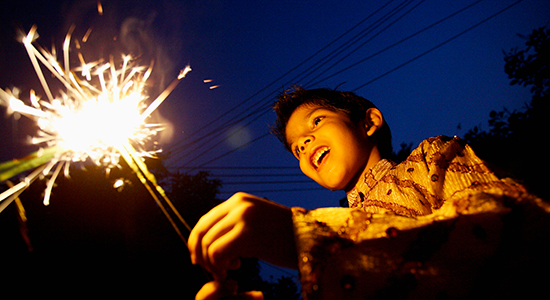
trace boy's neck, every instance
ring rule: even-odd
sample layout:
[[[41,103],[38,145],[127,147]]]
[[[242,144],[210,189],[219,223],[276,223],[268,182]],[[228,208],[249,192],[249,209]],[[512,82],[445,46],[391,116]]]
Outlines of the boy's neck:
[[[370,169],[376,165],[382,158],[379,151],[377,147],[376,146],[370,151],[369,156],[369,158],[362,172],[360,172],[351,180],[349,184],[346,188],[345,190],[346,194],[350,192],[357,184],[360,179],[365,177],[365,174],[370,171]]]

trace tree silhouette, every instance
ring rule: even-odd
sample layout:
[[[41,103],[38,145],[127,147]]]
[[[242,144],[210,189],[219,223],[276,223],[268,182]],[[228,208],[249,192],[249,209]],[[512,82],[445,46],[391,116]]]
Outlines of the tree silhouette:
[[[71,167],[70,178],[59,178],[53,191],[50,206],[43,206],[42,199],[46,181],[35,182],[20,196],[28,217],[26,224],[32,248],[29,249],[19,230],[20,223],[14,205],[10,205],[0,216],[0,233],[3,237],[0,249],[0,258],[4,258],[2,278],[7,290],[30,286],[40,295],[70,295],[81,291],[113,295],[134,296],[153,295],[159,298],[176,295],[182,299],[192,299],[209,277],[200,267],[191,265],[188,251],[150,195],[129,168],[122,163],[121,168],[112,170],[108,177],[102,168],[94,166],[83,168]],[[157,174],[170,199],[187,222],[193,226],[202,215],[222,201],[216,198],[221,184],[220,180],[210,178],[210,173],[201,171],[196,174],[166,172],[159,159],[147,162]],[[271,295],[275,293],[287,295],[299,292],[296,286],[278,283],[274,284],[261,279],[258,259],[243,259],[241,269],[231,272],[231,277],[238,281],[241,290],[263,290],[270,299],[288,299]],[[125,184],[122,188],[114,189],[113,182],[124,177]],[[53,288],[61,283],[65,286],[60,290]],[[185,234],[186,228],[180,228]]]
[[[210,174],[204,171],[200,171],[193,175],[185,173],[176,172],[169,175],[168,183],[167,187],[168,191],[168,195],[189,225],[193,227],[199,218],[222,201],[216,198],[222,183],[219,179],[209,179]]]
[[[532,99],[523,109],[511,111],[507,109],[499,111],[491,111],[488,122],[489,130],[483,130],[478,126],[471,129],[464,135],[464,139],[471,145],[479,156],[488,162],[493,164],[505,175],[511,176],[521,181],[534,193],[548,200],[550,195],[544,181],[545,177],[541,175],[541,171],[548,169],[550,163],[545,157],[548,150],[544,137],[548,128],[547,120],[550,110],[550,31],[544,27],[534,30],[529,36],[524,36],[526,48],[522,50],[514,49],[505,53],[505,64],[504,69],[510,79],[510,84],[531,87]]]
[[[120,169],[113,170],[108,177],[102,169],[90,165],[84,169],[71,167],[70,178],[59,178],[53,191],[50,206],[42,205],[42,196],[45,186],[45,181],[36,182],[20,196],[28,216],[27,226],[33,251],[28,251],[21,236],[12,233],[17,226],[16,212],[12,205],[0,215],[1,232],[9,234],[3,235],[0,257],[4,258],[2,278],[6,288],[30,287],[28,292],[34,291],[39,295],[76,295],[96,293],[127,297],[149,295],[160,297],[177,295],[183,299],[193,299],[196,292],[208,279],[200,268],[191,265],[187,249],[149,194],[124,164]],[[125,186],[121,189],[113,189],[113,182],[119,178],[125,178]]]

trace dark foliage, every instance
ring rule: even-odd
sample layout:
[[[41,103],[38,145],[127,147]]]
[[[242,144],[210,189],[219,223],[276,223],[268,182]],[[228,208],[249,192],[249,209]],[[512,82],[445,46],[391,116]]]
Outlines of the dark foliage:
[[[534,30],[530,35],[524,37],[526,41],[524,50],[513,49],[505,54],[505,65],[504,69],[511,81],[511,85],[518,84],[527,87],[531,87],[532,98],[523,109],[511,111],[507,109],[491,112],[488,120],[489,130],[483,130],[477,126],[470,130],[464,135],[464,139],[471,145],[479,156],[499,169],[503,176],[511,176],[521,181],[534,193],[546,200],[550,199],[548,189],[545,188],[545,177],[542,172],[550,167],[549,160],[545,157],[547,149],[544,136],[549,127],[547,119],[550,112],[550,30],[543,28]]]
[[[50,206],[44,206],[41,201],[46,181],[38,181],[22,194],[21,199],[27,213],[27,228],[32,250],[30,252],[18,229],[21,225],[16,217],[16,212],[12,204],[0,216],[0,227],[11,239],[3,239],[0,251],[4,259],[2,276],[7,287],[18,289],[28,287],[25,295],[54,295],[62,297],[99,294],[125,297],[151,295],[158,297],[177,295],[183,299],[193,299],[194,295],[207,279],[201,269],[191,265],[187,249],[143,186],[126,168],[114,170],[107,179],[105,173],[98,168],[91,166],[84,169],[71,169],[71,178],[59,178],[53,191]],[[113,188],[114,180],[121,177],[126,179],[125,188],[117,190]]]
[[[126,166],[112,171],[107,178],[103,169],[89,165],[84,169],[72,167],[69,178],[58,178],[49,206],[43,206],[42,199],[46,183],[44,179],[32,185],[20,196],[28,219],[26,223],[20,221],[14,205],[10,205],[0,216],[0,232],[2,236],[0,255],[4,259],[1,278],[7,289],[19,290],[29,286],[26,295],[54,295],[64,297],[79,295],[104,295],[129,297],[150,295],[156,298],[175,296],[181,299],[191,299],[210,277],[200,267],[191,265],[188,250],[148,192]],[[164,184],[170,199],[191,226],[205,213],[220,202],[216,197],[221,185],[219,180],[210,178],[208,172],[199,172],[195,175],[180,173],[170,174],[155,160],[150,163]],[[268,296],[275,293],[292,294],[298,291],[295,285],[273,284],[263,280],[259,275],[260,268],[257,259],[244,259],[241,268],[231,274],[243,290],[264,290]],[[125,178],[125,185],[117,190],[112,186],[117,178]],[[181,226],[181,230],[186,237],[188,232]],[[288,299],[275,296],[268,299]],[[24,236],[29,238],[29,243],[25,242]]]

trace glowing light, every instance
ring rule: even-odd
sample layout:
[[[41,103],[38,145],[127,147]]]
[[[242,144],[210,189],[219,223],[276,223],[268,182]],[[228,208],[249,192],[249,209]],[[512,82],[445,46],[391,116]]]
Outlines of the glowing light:
[[[98,0],[97,3],[97,7],[98,13],[99,15],[103,15],[103,8],[101,3],[102,2]]]
[[[214,80],[212,79],[204,79],[203,82],[203,83],[207,84],[205,83],[213,83]],[[218,88],[221,85],[213,85],[208,88],[211,90]]]
[[[0,181],[4,181],[14,176],[31,169],[36,169],[22,181],[0,195],[0,204],[4,205],[18,195],[39,176],[50,175],[44,197],[44,204],[48,205],[52,187],[61,170],[67,176],[70,163],[89,161],[109,169],[117,166],[121,157],[125,160],[160,206],[158,195],[165,200],[184,225],[189,228],[167,198],[164,192],[142,161],[144,156],[153,156],[158,150],[146,150],[146,144],[164,127],[160,124],[146,122],[150,116],[159,106],[179,83],[192,69],[188,66],[182,70],[174,81],[155,99],[147,104],[149,99],[144,90],[148,79],[152,71],[152,64],[148,67],[136,65],[130,56],[122,56],[118,61],[111,57],[106,63],[98,62],[86,62],[82,54],[76,54],[81,65],[71,70],[69,56],[73,26],[69,31],[63,44],[63,65],[57,62],[55,48],[50,52],[32,45],[38,36],[34,25],[22,41],[48,100],[41,100],[32,89],[30,95],[30,106],[18,97],[18,91],[13,91],[0,89],[0,103],[8,107],[8,112],[16,112],[36,121],[38,132],[31,142],[42,147],[39,151],[22,159],[0,164]],[[40,63],[66,88],[55,98],[52,93],[44,75]],[[124,182],[117,181],[114,187],[120,187]],[[98,11],[102,12],[101,4],[98,0]],[[88,39],[90,29],[83,38]],[[172,223],[171,217],[164,212]],[[80,71],[81,77],[77,76]]]
[[[113,185],[113,188],[117,189],[118,188],[122,187],[124,184],[124,180],[122,179],[117,179]]]
[[[171,86],[148,107],[146,103],[148,98],[144,92],[145,83],[151,72],[151,68],[147,69],[141,66],[134,66],[130,56],[122,56],[120,69],[116,69],[113,59],[107,63],[86,63],[81,53],[77,54],[81,65],[74,70],[81,72],[82,78],[76,77],[75,73],[69,69],[69,51],[70,39],[73,28],[71,28],[63,44],[65,68],[61,67],[53,54],[44,50],[39,51],[32,44],[36,35],[36,27],[33,27],[23,41],[49,101],[39,100],[33,91],[31,94],[31,107],[8,91],[1,90],[0,95],[6,102],[11,112],[17,112],[35,120],[39,129],[38,135],[32,141],[44,147],[58,146],[61,150],[56,159],[62,162],[84,161],[89,159],[96,164],[111,167],[117,164],[119,156],[116,149],[124,142],[128,141],[141,150],[147,141],[162,129],[161,125],[144,123],[149,116],[168,95],[183,76],[179,76]],[[39,65],[38,60],[67,88],[58,97],[54,98]],[[155,151],[139,151],[151,155]],[[187,66],[184,75],[191,70]],[[93,79],[100,84],[92,84]]]

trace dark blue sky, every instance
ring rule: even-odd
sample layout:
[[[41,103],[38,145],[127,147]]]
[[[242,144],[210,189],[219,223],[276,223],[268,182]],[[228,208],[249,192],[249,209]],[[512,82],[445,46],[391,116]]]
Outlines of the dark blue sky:
[[[524,42],[516,33],[527,34],[536,28],[550,25],[550,0],[524,0],[476,27],[463,32],[516,2],[512,0],[460,1],[348,1],[328,0],[306,1],[178,1],[172,0],[148,2],[122,1],[103,1],[105,15],[98,17],[94,1],[64,1],[57,5],[47,1],[3,3],[0,86],[31,86],[34,76],[23,48],[13,40],[14,25],[27,30],[35,23],[43,34],[38,43],[47,47],[55,40],[59,46],[69,24],[75,23],[83,32],[92,25],[98,42],[85,45],[97,53],[107,53],[108,48],[101,41],[138,33],[148,55],[156,60],[157,75],[169,82],[188,62],[193,70],[160,108],[162,115],[172,124],[173,134],[169,142],[163,141],[164,150],[171,151],[170,167],[205,167],[224,182],[222,198],[240,190],[249,191],[289,206],[315,207],[336,205],[344,193],[325,191],[303,176],[287,176],[300,173],[295,159],[285,151],[275,137],[266,135],[275,118],[267,106],[273,102],[275,94],[291,84],[352,90],[377,104],[392,129],[395,149],[403,142],[417,144],[425,138],[441,134],[459,136],[474,126],[486,124],[490,110],[517,109],[530,99],[528,89],[510,85],[504,70],[503,50],[524,46]],[[3,131],[3,155],[12,155],[26,134],[20,127],[14,137],[7,133],[14,131],[12,124]],[[468,9],[446,18],[470,5]],[[160,87],[162,80],[153,81]],[[243,127],[234,134],[228,133]]]
[[[188,63],[193,69],[160,108],[162,115],[172,126],[172,138],[162,141],[163,148],[171,153],[168,167],[205,167],[224,182],[221,198],[238,191],[248,191],[286,205],[310,208],[337,205],[344,193],[324,190],[300,173],[297,162],[267,130],[275,116],[267,106],[274,101],[274,95],[291,84],[352,90],[377,104],[392,129],[395,149],[403,142],[417,144],[427,137],[438,135],[461,135],[474,126],[485,126],[490,110],[518,109],[531,99],[527,89],[510,85],[504,70],[503,50],[524,46],[524,41],[517,34],[527,34],[536,28],[550,25],[550,0],[524,0],[502,13],[497,13],[517,1],[512,0],[402,1],[283,0],[229,1],[218,0],[192,1],[102,1],[105,11],[103,16],[97,16],[96,1],[42,1],[19,0],[0,3],[0,84],[2,88],[19,86],[26,92],[31,86],[41,93],[23,47],[14,40],[16,27],[26,31],[35,23],[41,36],[37,43],[49,48],[53,40],[59,46],[70,24],[77,24],[77,31],[93,27],[94,42],[86,43],[91,55],[108,56],[113,36],[126,49],[141,49],[145,59],[155,59],[156,75],[152,81],[160,90],[163,78],[168,82]],[[3,160],[26,155],[29,149],[24,147],[25,136],[33,132],[23,124],[3,116],[1,136]],[[470,5],[467,10],[445,19]]]
[[[469,1],[398,1],[392,1],[378,13],[385,1],[260,1],[200,6],[201,17],[193,22],[193,36],[187,56],[194,71],[177,92],[179,99],[166,103],[163,109],[177,109],[178,114],[167,118],[183,125],[176,129],[176,140],[201,137],[209,133],[214,137],[224,120],[246,116],[250,111],[273,101],[273,94],[292,83],[315,87],[325,87],[352,90],[376,103],[384,114],[392,129],[395,148],[402,142],[417,144],[425,138],[441,134],[460,136],[473,126],[486,124],[489,112],[504,108],[517,109],[530,99],[528,89],[510,85],[504,70],[503,50],[507,51],[514,47],[523,47],[524,42],[516,33],[527,34],[550,21],[550,1],[532,0],[523,1],[463,34],[458,35],[510,5],[515,1]],[[251,191],[287,205],[297,205],[309,208],[336,205],[344,193],[318,190],[316,183],[302,183],[308,178],[279,176],[264,177],[263,174],[300,174],[298,169],[212,169],[213,174],[224,174],[224,196],[239,190]],[[206,167],[258,167],[297,166],[297,161],[281,147],[274,137],[266,136],[232,153],[227,141],[221,141],[227,134],[219,132],[220,136],[196,151],[182,150],[170,166],[201,166],[207,162]],[[253,140],[267,133],[267,126],[273,123],[273,113],[265,108],[240,122],[242,138]],[[193,135],[198,128],[219,118],[221,122]],[[366,36],[351,45],[344,43],[365,31]],[[469,5],[473,6],[434,26],[430,26]],[[204,78],[213,79],[211,84],[201,83]],[[337,53],[330,62],[322,59]],[[208,86],[215,84],[221,86],[211,91]],[[383,49],[406,39],[389,50]],[[227,110],[244,101],[236,110]],[[243,177],[231,177],[231,174],[247,175]],[[236,184],[236,182],[254,182],[249,184]],[[260,118],[247,125],[255,116]],[[356,25],[348,34],[338,38]],[[328,45],[326,49],[306,60]],[[263,184],[255,182],[283,182]],[[304,191],[279,191],[299,189]]]

